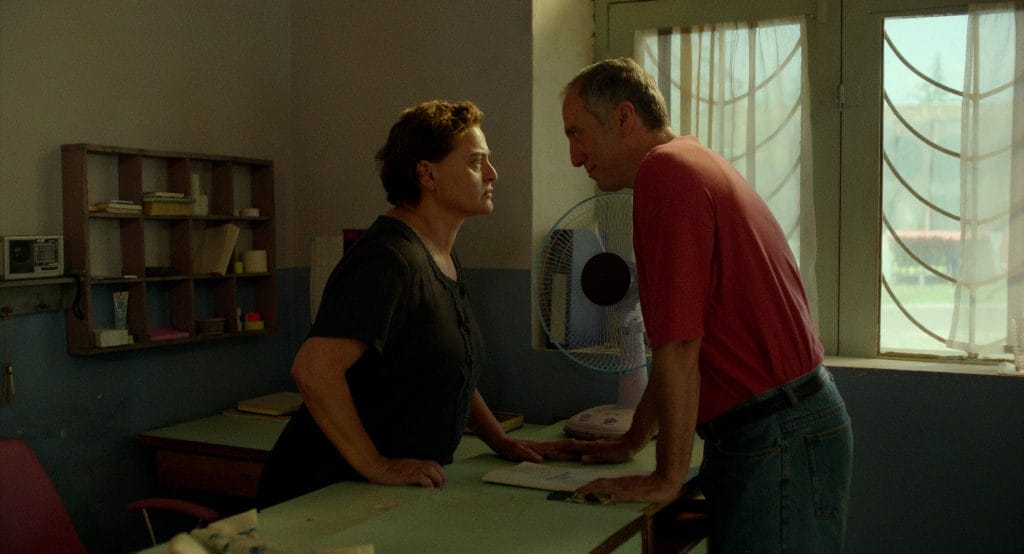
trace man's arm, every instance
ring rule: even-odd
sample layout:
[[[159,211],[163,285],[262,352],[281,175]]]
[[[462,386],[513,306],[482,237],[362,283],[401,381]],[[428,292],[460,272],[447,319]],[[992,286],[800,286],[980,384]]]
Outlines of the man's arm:
[[[701,338],[688,341],[677,341],[658,346],[653,353],[653,368],[651,382],[648,387],[655,395],[655,408],[659,425],[659,434],[657,442],[657,465],[655,473],[673,485],[676,496],[680,491],[689,469],[696,426],[700,394],[699,354]]]
[[[699,402],[700,380],[698,360],[701,340],[679,341],[660,345],[654,349],[650,381],[635,415],[633,424],[624,438],[608,441],[609,449],[588,454],[583,461],[623,461],[622,455],[626,450],[631,454],[635,452],[634,442],[640,437],[649,438],[654,428],[649,417],[657,424],[658,435],[655,471],[648,475],[596,480],[580,488],[576,494],[583,495],[593,492],[609,492],[614,500],[625,501],[669,502],[680,494],[689,467]]]

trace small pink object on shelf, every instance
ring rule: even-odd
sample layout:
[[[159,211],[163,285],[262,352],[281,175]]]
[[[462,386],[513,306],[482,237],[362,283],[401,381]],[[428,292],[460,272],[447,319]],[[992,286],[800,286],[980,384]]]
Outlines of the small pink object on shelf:
[[[159,328],[152,328],[147,330],[147,333],[152,341],[160,341],[180,339],[188,338],[191,334],[189,332],[170,327],[161,327]]]

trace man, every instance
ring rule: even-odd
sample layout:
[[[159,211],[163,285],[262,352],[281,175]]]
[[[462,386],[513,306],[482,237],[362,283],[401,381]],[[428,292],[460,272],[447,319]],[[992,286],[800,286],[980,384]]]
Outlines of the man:
[[[665,103],[652,79],[632,60],[626,58],[602,61],[582,70],[564,89],[563,118],[573,166],[583,167],[604,192],[633,188],[634,245],[641,305],[653,356],[649,384],[628,432],[620,438],[598,441],[584,448],[585,463],[625,461],[657,433],[657,466],[652,474],[593,481],[580,489],[578,495],[602,491],[621,501],[669,502],[680,494],[689,464],[695,429],[705,441],[700,486],[709,503],[713,524],[711,549],[728,552],[761,551],[834,552],[842,549],[852,462],[852,433],[848,415],[830,374],[821,365],[824,350],[817,336],[794,257],[778,224],[762,199],[727,161],[689,136],[677,137],[669,127]]]

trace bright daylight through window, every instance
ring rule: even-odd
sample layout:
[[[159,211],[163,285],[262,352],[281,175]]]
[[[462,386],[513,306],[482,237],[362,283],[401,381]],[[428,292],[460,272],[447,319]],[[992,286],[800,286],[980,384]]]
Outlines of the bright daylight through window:
[[[806,89],[805,35],[803,17],[768,22],[715,24],[643,30],[637,33],[634,58],[656,79],[668,106],[672,127],[677,133],[693,135],[729,160],[766,201],[781,225],[801,267],[814,267],[814,218],[810,200],[812,183],[810,141],[801,140],[808,125],[809,99]],[[813,302],[815,285],[812,271],[804,271],[804,283]]]
[[[884,23],[882,175],[882,289],[879,313],[881,353],[922,353],[976,358],[1007,358],[1015,341],[1014,330],[1023,326],[1024,234],[1024,159],[1021,97],[1022,60],[1014,60],[1014,42],[1020,40],[1013,11],[981,12],[959,15],[889,18]]]

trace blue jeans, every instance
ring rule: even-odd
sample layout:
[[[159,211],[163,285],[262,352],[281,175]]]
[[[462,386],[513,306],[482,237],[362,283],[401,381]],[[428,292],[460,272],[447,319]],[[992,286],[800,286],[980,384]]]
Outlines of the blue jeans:
[[[712,524],[709,546],[711,551],[728,553],[755,552],[833,553],[842,551],[851,478],[853,438],[850,419],[830,373],[823,367],[818,367],[826,382],[820,391],[799,400],[796,404],[705,443],[704,456],[699,482],[710,509]],[[759,396],[740,405],[757,402]]]

